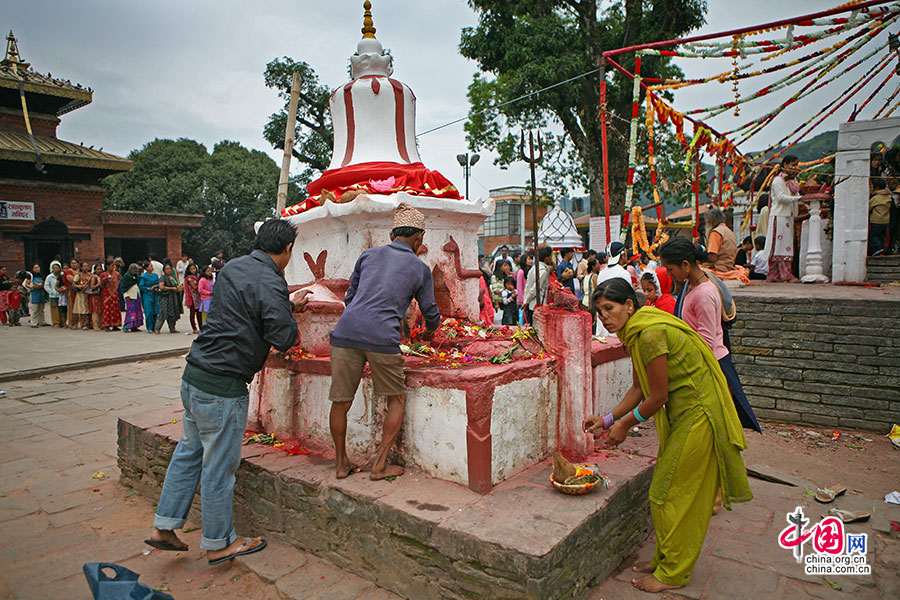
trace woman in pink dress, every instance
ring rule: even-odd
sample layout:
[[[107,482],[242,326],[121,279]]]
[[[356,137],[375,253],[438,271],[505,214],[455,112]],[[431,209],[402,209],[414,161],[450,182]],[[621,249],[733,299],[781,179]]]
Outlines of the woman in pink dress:
[[[211,304],[215,282],[213,278],[213,269],[210,265],[204,268],[201,278],[198,283],[198,288],[200,299],[201,326],[205,323]]]

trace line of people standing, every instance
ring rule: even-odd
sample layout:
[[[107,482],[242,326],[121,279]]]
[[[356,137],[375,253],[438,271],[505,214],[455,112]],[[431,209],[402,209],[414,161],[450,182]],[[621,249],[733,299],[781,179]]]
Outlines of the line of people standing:
[[[210,305],[215,284],[215,273],[226,264],[220,253],[201,271],[192,260],[183,255],[175,265],[167,258],[160,262],[152,256],[141,264],[133,263],[126,268],[123,259],[108,256],[105,262],[98,260],[93,263],[71,259],[66,266],[58,257],[50,263],[50,273],[45,277],[39,264],[33,265],[30,271],[19,271],[11,279],[6,273],[6,268],[0,265],[0,323],[16,326],[20,325],[24,316],[31,316],[31,327],[52,326],[60,328],[134,332],[145,326],[148,333],[160,333],[165,323],[171,333],[177,333],[176,324],[187,307],[193,332],[197,334],[205,321]],[[49,323],[44,314],[49,308]]]

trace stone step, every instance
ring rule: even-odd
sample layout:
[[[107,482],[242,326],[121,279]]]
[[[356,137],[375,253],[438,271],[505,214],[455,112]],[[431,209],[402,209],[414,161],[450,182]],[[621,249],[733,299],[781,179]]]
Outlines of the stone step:
[[[866,280],[870,282],[875,282],[879,283],[900,281],[900,255],[892,255],[888,256],[868,257],[866,266],[867,270]]]
[[[876,264],[883,265],[889,265],[893,266],[900,267],[900,255],[889,255],[887,256],[873,256],[867,257],[867,265],[871,266]]]
[[[335,480],[333,458],[310,455],[291,455],[270,446],[244,446],[236,478],[234,518],[239,531],[251,535],[265,534],[273,542],[297,547],[359,577],[343,584],[349,590],[343,597],[357,597],[373,584],[408,599],[437,600],[444,598],[585,598],[591,586],[603,582],[651,533],[648,493],[656,452],[656,435],[646,425],[622,445],[630,451],[604,452],[587,457],[613,482],[609,490],[598,489],[584,496],[566,496],[554,490],[548,481],[552,467],[549,458],[519,473],[484,494],[410,470],[394,481],[371,481],[365,473]],[[181,433],[180,411],[172,408],[118,420],[120,481],[152,496],[159,493],[168,461]],[[282,597],[293,598],[288,592],[302,577],[299,571],[305,556],[298,554],[270,567],[263,579],[278,580]],[[191,515],[198,519],[199,502],[197,498]]]

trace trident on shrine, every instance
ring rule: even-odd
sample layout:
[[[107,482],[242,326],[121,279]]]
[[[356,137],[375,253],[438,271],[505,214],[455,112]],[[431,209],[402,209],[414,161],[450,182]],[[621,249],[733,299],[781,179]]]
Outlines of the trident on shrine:
[[[537,140],[538,153],[535,157],[534,136],[533,132],[529,129],[528,136],[528,155],[525,154],[525,133],[523,129],[521,133],[521,138],[519,151],[520,159],[529,164],[531,180],[531,195],[533,227],[534,266],[538,269],[538,228],[535,167],[542,161],[543,155],[543,150],[541,137],[539,134]],[[540,269],[536,273],[535,283],[536,287],[537,305],[541,304],[541,297],[539,285]]]

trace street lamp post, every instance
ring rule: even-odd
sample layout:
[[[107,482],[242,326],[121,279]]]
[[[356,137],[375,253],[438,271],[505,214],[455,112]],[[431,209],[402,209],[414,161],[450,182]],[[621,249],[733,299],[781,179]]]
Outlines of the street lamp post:
[[[469,180],[472,166],[476,164],[480,158],[479,154],[475,153],[470,156],[467,152],[456,156],[458,162],[463,169],[465,181],[465,198],[469,199]]]

